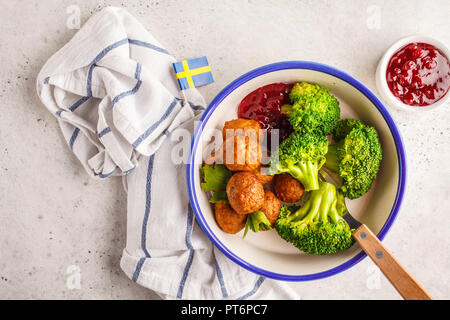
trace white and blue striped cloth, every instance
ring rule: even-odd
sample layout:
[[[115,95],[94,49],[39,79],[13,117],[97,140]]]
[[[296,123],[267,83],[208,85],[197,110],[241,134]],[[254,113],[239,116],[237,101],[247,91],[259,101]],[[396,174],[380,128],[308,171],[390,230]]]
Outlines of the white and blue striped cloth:
[[[292,299],[298,297],[286,284],[260,277],[242,268],[227,258],[215,248],[197,224],[189,202],[185,178],[185,165],[173,163],[171,156],[173,147],[180,142],[169,139],[180,128],[193,131],[194,121],[206,104],[196,89],[185,92],[190,103],[186,106],[180,95],[171,65],[175,60],[145,29],[136,19],[123,9],[109,7],[93,15],[73,39],[48,60],[39,75],[37,81],[37,90],[42,102],[58,120],[63,134],[70,148],[91,176],[100,179],[121,175],[128,195],[127,216],[127,240],[120,266],[131,280],[154,291],[164,298],[209,299],[235,299],[256,298]]]

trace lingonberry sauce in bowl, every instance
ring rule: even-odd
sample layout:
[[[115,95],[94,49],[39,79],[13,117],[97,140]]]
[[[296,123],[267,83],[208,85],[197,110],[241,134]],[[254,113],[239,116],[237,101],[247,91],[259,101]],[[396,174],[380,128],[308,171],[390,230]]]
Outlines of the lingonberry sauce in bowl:
[[[433,104],[444,96],[450,88],[450,64],[447,58],[439,49],[432,45],[418,42],[420,43],[411,43],[398,50],[391,58],[387,67],[386,78],[389,88],[393,94],[405,104],[413,106],[427,106]]]
[[[270,139],[271,129],[279,129],[280,142],[286,138],[291,134],[293,130],[286,116],[280,112],[282,105],[290,103],[289,94],[293,86],[291,83],[273,83],[259,88],[248,94],[240,103],[238,109],[238,117],[258,121],[262,129],[266,129],[268,138]]]
[[[380,61],[377,71],[377,86],[384,100],[388,103],[404,110],[415,110],[417,111],[433,109],[445,102],[449,96],[450,80],[450,66],[448,50],[445,45],[434,39],[423,36],[412,36],[400,40],[391,47]]]

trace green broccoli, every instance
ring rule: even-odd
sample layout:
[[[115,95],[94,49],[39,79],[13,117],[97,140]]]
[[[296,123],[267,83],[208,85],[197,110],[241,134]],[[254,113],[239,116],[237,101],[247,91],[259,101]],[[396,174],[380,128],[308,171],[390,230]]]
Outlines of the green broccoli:
[[[353,243],[352,233],[354,230],[350,228],[342,217],[347,211],[342,193],[339,192],[333,184],[326,182],[320,182],[320,186],[318,190],[312,191],[309,198],[301,208],[293,206],[282,206],[280,214],[275,224],[275,228],[278,234],[285,240],[291,243],[296,247],[307,254],[318,255],[324,255],[333,254],[349,248]]]
[[[327,153],[328,141],[326,137],[317,135],[310,133],[303,134],[299,132],[293,132],[288,138],[281,143],[278,150],[274,154],[271,159],[270,167],[268,171],[269,175],[284,173],[288,173],[302,183],[306,191],[315,190],[319,188],[318,174],[320,169],[325,162],[325,154]]]
[[[282,113],[286,114],[294,130],[304,133],[313,132],[319,135],[326,135],[330,134],[340,118],[340,112],[339,101],[329,93],[327,89],[318,85],[305,82],[301,82],[294,85],[290,93],[290,98],[292,105],[282,105]]]
[[[352,129],[356,128],[360,129],[364,127],[365,125],[359,120],[349,118],[341,120],[336,124],[336,125],[333,131],[333,140],[336,141],[340,141],[348,135]]]
[[[352,199],[358,198],[365,194],[370,188],[373,181],[379,169],[382,156],[382,149],[377,132],[374,128],[354,119],[347,119],[339,121],[335,129],[333,135],[334,139],[337,143],[329,146],[325,164],[324,166],[339,176],[338,184],[345,197]]]

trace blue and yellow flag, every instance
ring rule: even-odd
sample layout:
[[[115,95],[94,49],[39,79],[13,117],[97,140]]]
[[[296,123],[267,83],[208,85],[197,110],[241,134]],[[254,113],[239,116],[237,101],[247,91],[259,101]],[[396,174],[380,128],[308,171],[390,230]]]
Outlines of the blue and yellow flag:
[[[207,60],[206,55],[202,57],[186,60],[179,62],[173,63],[173,65],[180,88],[183,90],[196,87],[205,85],[214,82],[211,70]]]

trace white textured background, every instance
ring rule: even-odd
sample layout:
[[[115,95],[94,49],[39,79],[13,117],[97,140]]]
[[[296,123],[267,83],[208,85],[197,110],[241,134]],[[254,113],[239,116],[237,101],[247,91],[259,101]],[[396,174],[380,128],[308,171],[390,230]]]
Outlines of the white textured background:
[[[331,65],[344,70],[375,90],[374,74],[377,62],[389,45],[399,38],[414,33],[426,33],[450,44],[450,1],[360,1],[218,1],[164,1],[26,0],[18,1],[0,0],[0,22],[2,38],[0,47],[0,299],[151,299],[157,296],[128,280],[119,268],[119,259],[125,243],[126,199],[119,178],[98,182],[90,179],[65,144],[54,117],[42,106],[35,92],[35,77],[45,61],[77,32],[67,27],[67,8],[72,5],[79,5],[82,25],[91,14],[108,5],[127,7],[165,47],[179,59],[204,55],[208,56],[216,82],[200,89],[208,103],[227,84],[243,73],[262,65],[283,60],[311,60]],[[434,298],[450,299],[450,213],[449,209],[450,191],[450,112],[448,103],[439,109],[428,113],[407,113],[391,110],[403,136],[408,158],[408,185],[401,213],[383,242],[429,292]],[[379,275],[371,260],[367,258],[354,267],[333,277],[317,281],[292,284],[304,299],[400,299],[385,277]],[[67,267],[77,265],[81,273],[81,288],[73,290],[67,288]]]

